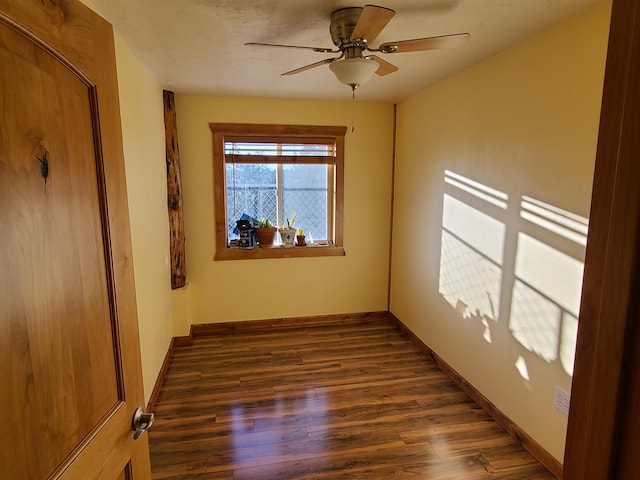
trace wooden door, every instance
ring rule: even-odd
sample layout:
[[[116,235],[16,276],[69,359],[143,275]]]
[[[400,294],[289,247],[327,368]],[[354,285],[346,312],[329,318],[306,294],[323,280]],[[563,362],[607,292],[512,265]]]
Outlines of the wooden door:
[[[76,0],[0,0],[0,479],[150,479],[147,435],[134,441],[131,424],[134,412],[143,402],[138,335],[112,30],[110,25]]]

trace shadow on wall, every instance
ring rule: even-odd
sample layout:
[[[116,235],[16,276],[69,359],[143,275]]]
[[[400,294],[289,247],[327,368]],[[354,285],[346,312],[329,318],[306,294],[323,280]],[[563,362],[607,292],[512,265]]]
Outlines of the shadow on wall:
[[[492,330],[508,326],[509,332],[523,347],[548,363],[559,362],[567,375],[572,376],[588,223],[588,219],[528,196],[511,198],[505,193],[451,171],[445,171],[439,285],[439,294],[464,318],[478,322],[484,329],[483,336],[486,342],[492,343]],[[526,360],[521,355],[513,365],[525,380],[530,381]]]

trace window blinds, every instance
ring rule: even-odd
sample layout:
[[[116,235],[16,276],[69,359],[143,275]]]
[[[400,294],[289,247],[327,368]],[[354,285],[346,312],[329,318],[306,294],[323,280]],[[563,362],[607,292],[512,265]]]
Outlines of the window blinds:
[[[269,163],[292,164],[335,164],[336,152],[336,144],[334,138],[295,138],[273,139],[258,138],[252,139],[246,137],[225,139],[224,146],[226,163]]]

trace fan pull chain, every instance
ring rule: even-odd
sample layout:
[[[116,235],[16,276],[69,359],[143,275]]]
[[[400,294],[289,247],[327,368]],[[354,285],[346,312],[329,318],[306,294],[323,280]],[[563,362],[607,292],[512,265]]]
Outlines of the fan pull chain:
[[[355,92],[356,86],[352,84],[352,100],[351,104],[352,116],[352,128],[351,130],[353,134],[355,131]]]

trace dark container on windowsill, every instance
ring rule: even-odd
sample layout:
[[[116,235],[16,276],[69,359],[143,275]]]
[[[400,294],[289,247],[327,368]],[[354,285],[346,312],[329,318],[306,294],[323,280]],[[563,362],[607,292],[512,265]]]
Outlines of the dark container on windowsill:
[[[239,233],[240,238],[239,243],[240,248],[253,248],[255,245],[254,236],[255,238],[254,230],[249,220],[239,220],[236,222]]]

